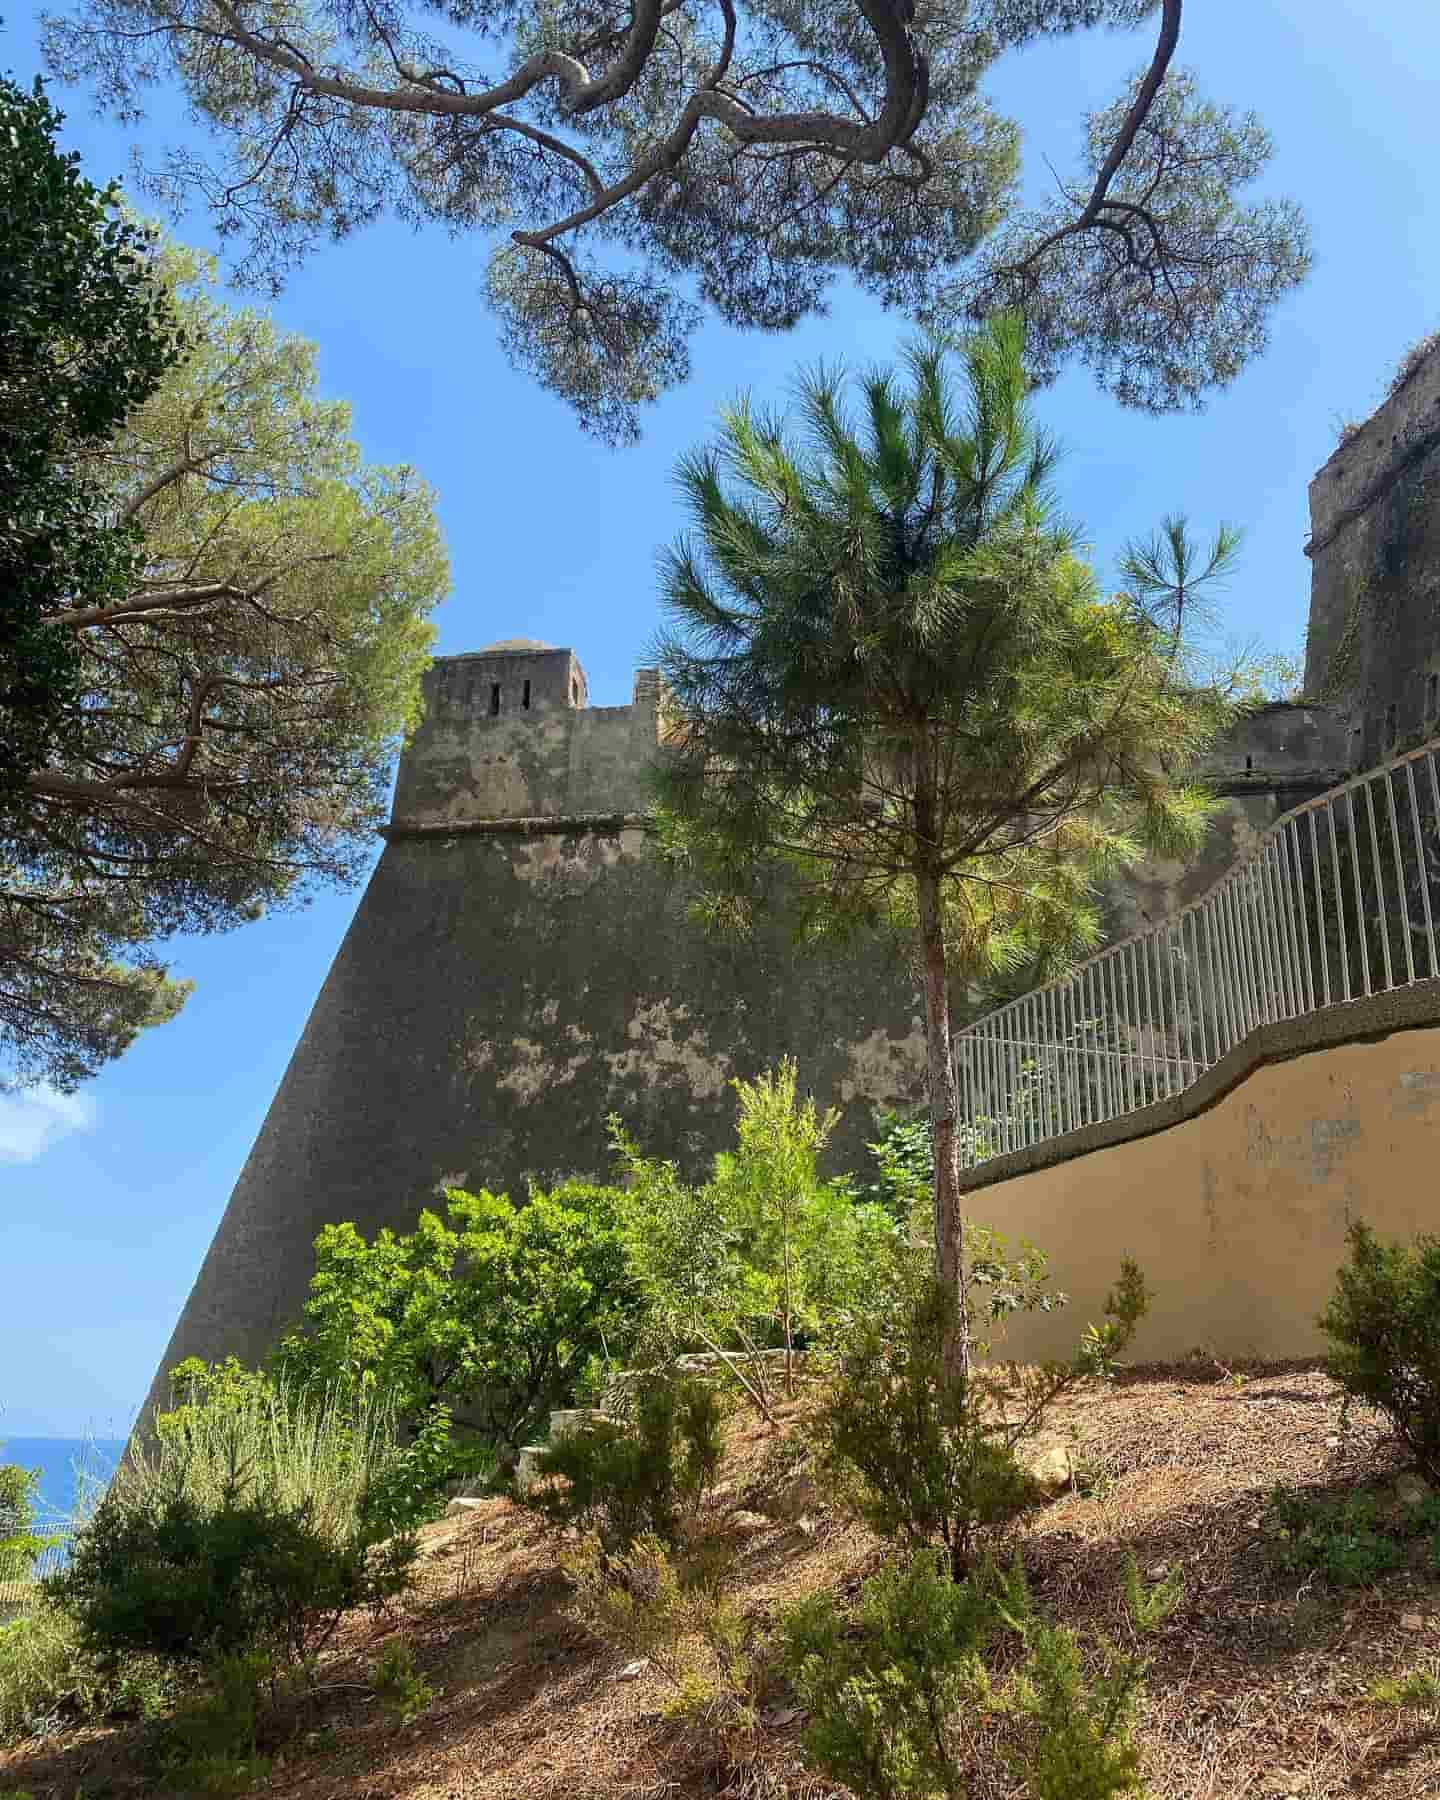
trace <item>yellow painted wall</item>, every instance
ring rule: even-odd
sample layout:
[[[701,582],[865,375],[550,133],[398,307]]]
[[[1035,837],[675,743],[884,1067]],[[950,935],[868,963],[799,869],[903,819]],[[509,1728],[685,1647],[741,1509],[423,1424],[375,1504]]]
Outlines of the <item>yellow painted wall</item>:
[[[969,1216],[1012,1237],[1027,1237],[1048,1253],[1054,1285],[1072,1296],[1068,1309],[1017,1320],[995,1353],[1025,1359],[1068,1354],[1087,1320],[1096,1317],[1125,1252],[1137,1258],[1156,1297],[1132,1351],[1132,1360],[1169,1361],[1204,1346],[1223,1358],[1306,1356],[1325,1347],[1313,1321],[1332,1289],[1348,1219],[1359,1215],[1387,1237],[1440,1231],[1440,1027],[1403,1030],[1377,1041],[1327,1048],[1257,1069],[1208,1111],[1156,1135],[1101,1149],[970,1193],[963,1200]]]

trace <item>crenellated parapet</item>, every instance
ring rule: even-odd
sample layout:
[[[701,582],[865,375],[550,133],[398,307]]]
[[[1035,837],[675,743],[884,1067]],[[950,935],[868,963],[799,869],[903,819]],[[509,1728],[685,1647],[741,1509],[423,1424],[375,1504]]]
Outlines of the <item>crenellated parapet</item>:
[[[617,707],[589,707],[585,673],[572,650],[512,639],[476,653],[437,659],[424,679],[425,717],[401,759],[388,835],[544,820],[586,820],[642,813],[648,802],[645,774],[656,748],[659,686],[655,670],[638,670],[631,704]]]

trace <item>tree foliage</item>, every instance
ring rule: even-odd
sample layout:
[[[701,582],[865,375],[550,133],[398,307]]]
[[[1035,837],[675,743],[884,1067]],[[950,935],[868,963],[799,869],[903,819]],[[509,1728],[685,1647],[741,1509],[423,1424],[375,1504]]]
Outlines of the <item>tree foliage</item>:
[[[668,693],[671,754],[658,779],[661,851],[705,885],[698,915],[716,926],[749,924],[764,864],[787,864],[799,929],[808,934],[896,928],[911,936],[926,1004],[937,1255],[941,1277],[963,1297],[957,1154],[960,1127],[950,1032],[950,981],[1037,961],[1043,970],[1093,948],[1099,937],[1098,882],[1151,851],[1183,856],[1199,846],[1212,803],[1191,774],[1198,754],[1235,712],[1225,689],[1186,681],[1174,658],[1178,638],[1127,596],[1103,600],[1047,490],[1057,454],[1028,413],[1020,320],[1003,316],[965,343],[963,389],[938,345],[912,347],[904,381],[882,369],[859,381],[860,420],[847,411],[844,373],[822,368],[801,380],[794,421],[739,405],[726,413],[719,442],[684,460],[678,476],[695,528],[663,560],[668,627],[655,652]]]
[[[189,987],[172,981],[151,946],[178,931],[219,931],[305,897],[315,882],[357,879],[383,816],[394,749],[419,716],[419,683],[434,635],[426,617],[449,583],[431,492],[410,469],[366,465],[350,435],[349,407],[316,395],[313,348],[254,311],[232,311],[212,296],[207,260],[173,247],[155,265],[189,342],[188,353],[116,430],[70,454],[98,509],[136,535],[140,555],[120,592],[69,591],[45,612],[45,630],[65,635],[78,662],[78,689],[58,717],[47,757],[0,812],[0,1042],[19,1077],[71,1088],[125,1048],[140,1028],[174,1015]]]
[[[691,1350],[723,1356],[750,1403],[769,1418],[776,1399],[771,1363],[782,1350],[785,1386],[792,1392],[796,1344],[831,1338],[853,1318],[871,1289],[881,1285],[896,1227],[883,1209],[857,1200],[847,1180],[821,1177],[818,1160],[836,1120],[797,1093],[797,1065],[787,1059],[775,1070],[734,1084],[740,1102],[736,1150],[716,1155],[711,1179],[698,1185],[684,1181],[673,1161],[646,1156],[613,1117],[610,1131],[626,1186],[624,1209],[629,1265],[646,1310],[641,1345],[659,1363]]]
[[[150,238],[120,211],[116,188],[98,189],[79,174],[79,153],[61,151],[56,140],[62,120],[38,84],[30,95],[0,77],[0,230],[0,594],[0,805],[7,801],[27,774],[46,760],[62,712],[76,701],[81,679],[73,636],[50,622],[49,613],[77,597],[93,605],[122,598],[135,574],[139,546],[136,526],[108,512],[81,459],[103,441],[155,388],[180,351],[177,322],[167,293],[152,279]]]
[[[690,338],[706,311],[733,324],[778,330],[820,313],[841,270],[883,301],[954,322],[1018,304],[1032,320],[1044,372],[1078,355],[1124,403],[1160,409],[1195,403],[1263,346],[1268,313],[1308,268],[1307,230],[1293,203],[1242,204],[1236,194],[1262,171],[1272,147],[1256,118],[1203,100],[1191,75],[1172,69],[1183,0],[634,0],[369,0],[358,6],[306,0],[278,8],[252,0],[79,0],[76,13],[46,23],[50,63],[68,79],[88,79],[123,118],[138,118],[149,85],[174,78],[215,149],[174,148],[150,181],[176,204],[201,196],[223,232],[243,238],[242,273],[272,281],[319,242],[352,232],[387,212],[493,238],[487,293],[511,359],[576,408],[583,426],[612,441],[635,437],[639,408],[687,376]],[[981,96],[984,75],[1008,51],[1084,27],[1139,24],[1161,11],[1153,57],[1113,105],[1088,119],[1083,170],[1051,207],[1016,209],[1020,129]]]
[[[327,1226],[316,1239],[316,1268],[305,1309],[305,1327],[284,1338],[276,1357],[286,1378],[325,1387],[368,1389],[388,1397],[412,1426],[419,1426],[442,1403],[507,1461],[548,1427],[549,1410],[567,1405],[592,1362],[625,1352],[634,1335],[638,1306],[627,1269],[618,1194],[610,1189],[571,1181],[516,1205],[504,1195],[448,1190],[446,1220],[426,1209],[413,1232],[402,1235],[383,1229],[369,1242],[349,1223]]]

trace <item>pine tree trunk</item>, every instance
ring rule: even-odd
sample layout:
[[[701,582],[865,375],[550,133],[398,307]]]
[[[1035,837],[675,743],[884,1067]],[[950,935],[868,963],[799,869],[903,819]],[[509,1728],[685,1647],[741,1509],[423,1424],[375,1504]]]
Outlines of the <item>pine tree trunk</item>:
[[[940,905],[939,876],[933,869],[916,872],[917,893],[927,1024],[927,1071],[934,1156],[934,1225],[937,1278],[956,1299],[954,1334],[945,1347],[946,1373],[954,1378],[969,1378],[970,1351],[960,1203],[957,1129],[958,1095],[951,1041],[947,964]]]

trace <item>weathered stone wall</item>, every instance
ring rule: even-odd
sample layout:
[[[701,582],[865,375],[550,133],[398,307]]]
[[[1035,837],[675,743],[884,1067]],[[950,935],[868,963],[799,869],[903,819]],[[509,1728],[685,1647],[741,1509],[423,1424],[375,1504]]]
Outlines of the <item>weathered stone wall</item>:
[[[924,1040],[917,990],[905,961],[870,941],[846,955],[798,952],[776,908],[748,945],[708,941],[686,921],[687,894],[648,855],[633,811],[644,801],[639,769],[655,744],[655,683],[642,671],[634,707],[582,710],[561,702],[526,723],[488,712],[494,658],[440,660],[426,684],[434,708],[403,759],[389,840],[306,1026],[161,1364],[166,1371],[186,1355],[259,1357],[300,1310],[313,1266],[312,1240],[328,1221],[407,1230],[443,1184],[523,1192],[526,1180],[607,1174],[606,1114],[618,1111],[639,1139],[699,1174],[734,1135],[733,1076],[753,1076],[788,1053],[799,1059],[805,1084],[842,1110],[831,1166],[861,1166],[877,1103],[917,1103],[923,1094]],[[521,806],[524,825],[488,815]]]
[[[1209,890],[1240,857],[1248,853],[1274,821],[1293,807],[1345,779],[1347,734],[1345,718],[1327,709],[1307,704],[1275,703],[1243,719],[1206,760],[1203,772],[1224,799],[1200,855],[1190,862],[1149,860],[1112,885],[1106,894],[1105,917],[1107,939],[1114,941],[1170,917]]]
[[[1383,761],[1392,751],[1440,731],[1440,352],[1437,348],[1401,388],[1337,448],[1310,484],[1312,592],[1306,668],[1306,695],[1335,695],[1348,719],[1348,766],[1357,770]]]

